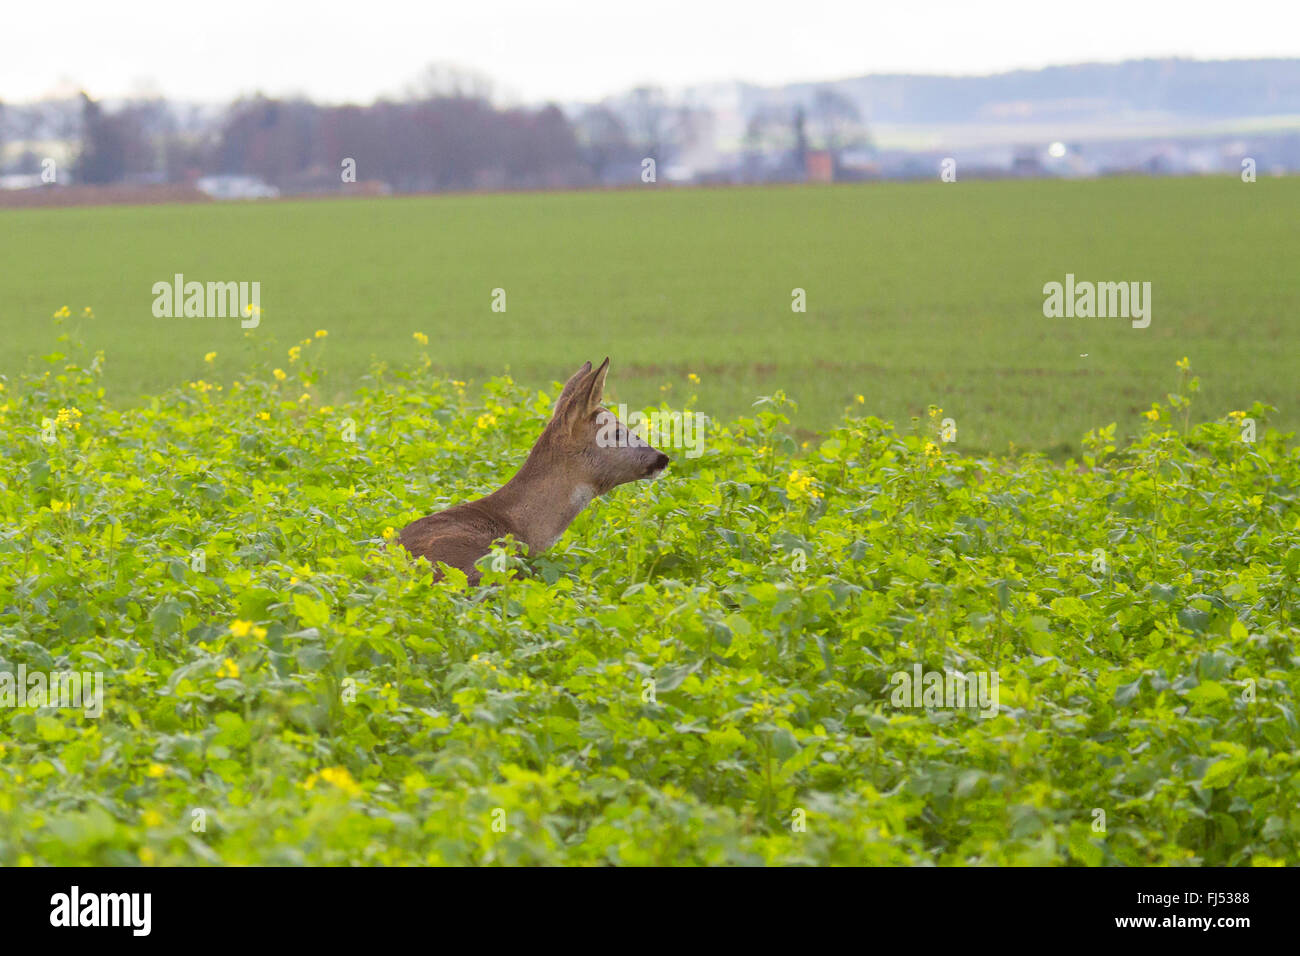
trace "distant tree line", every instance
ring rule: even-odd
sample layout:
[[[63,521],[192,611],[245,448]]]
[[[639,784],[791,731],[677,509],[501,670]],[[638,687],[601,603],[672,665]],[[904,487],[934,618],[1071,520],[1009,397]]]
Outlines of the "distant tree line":
[[[798,180],[804,176],[804,155],[811,149],[827,150],[837,167],[841,153],[869,141],[854,102],[828,88],[811,87],[801,100],[790,101],[752,89],[722,119],[701,102],[672,101],[661,88],[647,86],[568,112],[554,105],[528,107],[502,104],[484,76],[432,65],[404,93],[363,106],[322,104],[299,98],[246,97],[223,108],[170,102],[156,95],[106,104],[83,92],[77,100],[44,100],[9,111],[0,103],[0,136],[16,140],[0,164],[0,173],[36,173],[51,142],[62,144],[72,181],[89,184],[178,184],[213,175],[251,176],[290,194],[337,191],[351,182],[378,184],[398,192],[527,188],[555,188],[626,184],[659,179],[705,181],[740,151],[744,159],[731,170],[732,181]],[[748,125],[737,135],[734,122],[737,110]]]
[[[573,127],[557,107],[498,109],[482,98],[454,95],[403,102],[379,102],[369,106],[322,107],[308,102],[255,99],[236,103],[221,128],[207,164],[213,172],[254,175],[282,188],[339,182],[343,161],[354,160],[358,179],[383,181],[400,191],[431,191],[484,188],[560,186],[582,180],[578,146]]]
[[[625,117],[603,106],[588,107],[571,118],[553,104],[540,107],[501,106],[493,102],[490,83],[477,75],[433,66],[400,98],[382,99],[368,106],[319,104],[303,99],[275,99],[258,95],[236,101],[218,115],[183,123],[175,109],[162,99],[130,101],[110,111],[83,92],[75,136],[81,145],[72,170],[77,181],[94,184],[129,182],[182,182],[203,175],[224,174],[254,176],[287,192],[312,192],[341,188],[345,164],[354,168],[357,181],[380,181],[398,192],[509,188],[552,188],[632,180],[647,156],[659,162],[666,151],[692,135],[698,116],[689,110],[667,108],[660,90],[636,90]]]
[[[88,96],[82,94],[81,145],[74,171],[78,181],[97,184],[148,180],[174,182],[200,174],[236,174],[254,176],[285,190],[302,191],[340,186],[345,160],[353,162],[358,180],[380,180],[400,191],[432,191],[483,188],[550,187],[581,184],[592,177],[574,126],[557,107],[499,108],[477,93],[451,92],[400,101],[380,101],[368,106],[324,106],[303,100],[282,100],[256,97],[235,102],[218,125],[206,134],[175,130],[163,102],[131,103],[110,113]],[[604,141],[597,151],[617,149]]]

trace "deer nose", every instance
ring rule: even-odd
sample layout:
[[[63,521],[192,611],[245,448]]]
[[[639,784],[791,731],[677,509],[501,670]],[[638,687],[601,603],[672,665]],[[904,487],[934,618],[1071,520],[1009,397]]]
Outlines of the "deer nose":
[[[661,452],[658,452],[654,468],[657,470],[661,470],[669,464],[671,460],[669,457]]]

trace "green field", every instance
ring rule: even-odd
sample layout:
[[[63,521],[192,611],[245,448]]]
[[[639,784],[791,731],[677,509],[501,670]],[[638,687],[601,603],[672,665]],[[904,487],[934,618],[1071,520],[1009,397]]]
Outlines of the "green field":
[[[1115,420],[1122,435],[1137,432],[1140,413],[1173,386],[1173,362],[1187,354],[1204,381],[1201,409],[1216,416],[1260,399],[1279,408],[1274,423],[1291,430],[1300,422],[1295,369],[1300,342],[1300,180],[1142,179],[1081,182],[1017,182],[458,196],[372,200],[0,211],[0,373],[40,367],[56,336],[49,316],[63,305],[95,312],[73,332],[107,353],[107,399],[119,405],[197,377],[226,382],[254,367],[284,364],[284,348],[322,328],[330,332],[315,352],[341,396],[375,359],[401,361],[420,351],[411,333],[426,332],[435,367],[474,382],[509,368],[521,385],[542,385],[567,376],[583,359],[613,356],[612,399],[638,405],[699,394],[698,408],[725,420],[747,409],[756,396],[782,389],[801,403],[793,426],[823,431],[861,394],[866,411],[902,423],[934,402],[957,421],[959,445],[968,450],[1005,450],[1008,445],[1075,452],[1086,429]],[[196,281],[261,281],[264,322],[247,337],[232,319],[154,319],[151,286],[179,272]],[[1151,281],[1154,306],[1150,328],[1134,330],[1125,319],[1044,319],[1042,286],[1069,273],[1090,281]],[[791,289],[807,290],[807,313],[791,313]],[[506,289],[507,312],[490,311],[494,288]]]
[[[449,198],[5,213],[0,390],[0,865],[459,864],[1295,865],[1300,862],[1297,636],[1300,452],[1296,447],[1296,183],[1109,181]],[[544,554],[521,555],[506,541],[481,560],[482,588],[382,543],[415,518],[491,491],[512,475],[553,410],[555,380],[607,352],[615,359],[605,399],[712,413],[699,457],[680,451],[661,480],[628,484],[593,502]],[[151,286],[178,271],[195,280],[262,281],[264,317],[249,335],[232,319],[153,319]],[[1153,321],[1043,318],[1041,286],[1064,276],[1154,283]],[[808,290],[808,314],[789,313],[794,286]],[[507,288],[507,313],[489,311],[492,288]],[[958,421],[957,445],[942,442],[943,417]],[[993,689],[971,704],[959,679]]]
[[[62,376],[9,381],[0,426],[0,865],[415,864],[1292,865],[1300,862],[1297,633],[1300,453],[1273,429],[1246,443],[1235,416],[1182,418],[1165,407],[1130,446],[1094,432],[1080,469],[1033,454],[982,460],[938,447],[931,418],[918,436],[854,414],[806,450],[783,438],[780,401],[712,429],[702,457],[679,456],[661,480],[624,486],[586,509],[549,552],[522,560],[504,546],[482,560],[484,588],[379,544],[409,520],[504,482],[550,413],[553,400],[499,377],[474,394],[422,368],[394,370],[329,407],[309,394],[313,349],[283,379],[251,375],[226,390],[188,386],[121,410],[99,402],[99,376],[73,348]],[[99,697],[45,696],[33,673],[99,675]],[[24,423],[51,421],[48,439]],[[934,679],[955,689],[931,697]]]

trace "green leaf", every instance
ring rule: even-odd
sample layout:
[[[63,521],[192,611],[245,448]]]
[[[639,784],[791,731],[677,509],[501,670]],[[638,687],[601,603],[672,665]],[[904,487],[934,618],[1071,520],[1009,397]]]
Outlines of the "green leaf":
[[[1202,787],[1209,789],[1218,789],[1226,787],[1232,784],[1242,772],[1245,763],[1242,759],[1225,757],[1210,764],[1203,775],[1201,781]]]
[[[784,761],[789,759],[799,752],[800,746],[792,731],[786,728],[782,727],[772,732],[773,751],[780,760]]]
[[[318,601],[303,593],[294,593],[293,598],[293,605],[295,613],[304,625],[321,629],[325,628],[330,618],[329,608],[322,602]]]
[[[1208,703],[1226,700],[1229,696],[1228,691],[1218,682],[1210,680],[1201,683],[1185,692],[1185,696],[1196,703]]]

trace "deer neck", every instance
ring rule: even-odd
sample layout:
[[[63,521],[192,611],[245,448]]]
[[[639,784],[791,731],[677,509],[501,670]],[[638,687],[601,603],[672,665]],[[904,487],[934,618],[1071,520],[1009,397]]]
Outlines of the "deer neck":
[[[530,453],[529,458],[512,479],[488,499],[514,529],[532,554],[540,553],[553,545],[577,516],[596,496],[596,486],[564,470],[551,467]]]

